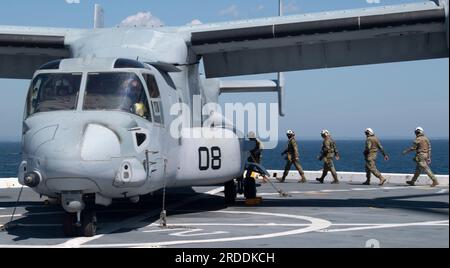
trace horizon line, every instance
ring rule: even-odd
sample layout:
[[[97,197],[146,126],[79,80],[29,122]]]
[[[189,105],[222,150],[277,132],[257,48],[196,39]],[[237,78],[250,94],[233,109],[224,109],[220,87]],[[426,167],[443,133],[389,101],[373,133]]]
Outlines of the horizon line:
[[[389,137],[377,136],[381,139],[388,140],[412,140],[415,138],[413,137],[397,137],[393,136]],[[363,137],[332,137],[336,140],[361,141],[366,139]],[[321,141],[322,139],[323,138],[313,137],[296,137],[297,140],[316,141]],[[23,142],[21,140],[9,139],[3,139],[5,140],[0,139],[0,143],[19,143]],[[449,140],[450,138],[448,137],[440,137],[436,136],[438,137],[427,137],[431,140]],[[280,141],[284,141],[288,139],[284,137],[281,138],[281,137],[277,140]],[[266,140],[261,140],[264,141]]]

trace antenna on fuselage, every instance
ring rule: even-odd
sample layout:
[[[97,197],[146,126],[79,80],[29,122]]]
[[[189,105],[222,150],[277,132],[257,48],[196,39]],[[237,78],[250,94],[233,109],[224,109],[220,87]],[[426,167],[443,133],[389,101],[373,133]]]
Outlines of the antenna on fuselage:
[[[283,117],[285,116],[284,106],[285,98],[285,84],[284,73],[280,72],[279,72],[277,76],[278,97],[279,113],[280,116]],[[279,0],[279,9],[278,14],[281,18],[284,14],[284,7],[283,0]]]
[[[95,29],[100,28],[104,28],[104,11],[101,5],[97,4],[95,4],[94,13],[94,27]]]

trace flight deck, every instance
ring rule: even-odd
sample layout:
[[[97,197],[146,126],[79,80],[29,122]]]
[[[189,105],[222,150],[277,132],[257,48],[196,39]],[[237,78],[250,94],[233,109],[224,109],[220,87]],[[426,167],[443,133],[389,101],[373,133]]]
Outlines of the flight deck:
[[[311,181],[307,184],[299,184],[294,180],[290,180],[286,183],[275,183],[275,186],[289,193],[290,197],[282,197],[268,184],[261,183],[257,194],[263,198],[263,202],[256,206],[246,206],[243,198],[238,198],[236,205],[228,207],[224,205],[223,187],[202,187],[171,189],[167,191],[167,225],[164,229],[160,225],[160,217],[162,202],[162,193],[144,197],[139,204],[132,204],[127,200],[115,202],[111,207],[98,209],[97,216],[99,221],[98,234],[93,237],[68,238],[64,236],[61,222],[64,212],[61,206],[48,204],[29,188],[24,188],[21,199],[18,203],[14,219],[8,230],[0,232],[0,247],[42,247],[121,248],[125,247],[138,248],[327,248],[340,247],[361,248],[365,247],[410,248],[418,247],[435,248],[449,248],[449,191],[448,186],[433,188],[426,186],[408,187],[401,184],[388,184],[382,187],[373,186],[364,186],[355,182],[343,182],[339,185],[319,184]],[[6,224],[11,218],[21,188],[14,187],[0,190],[0,226]]]

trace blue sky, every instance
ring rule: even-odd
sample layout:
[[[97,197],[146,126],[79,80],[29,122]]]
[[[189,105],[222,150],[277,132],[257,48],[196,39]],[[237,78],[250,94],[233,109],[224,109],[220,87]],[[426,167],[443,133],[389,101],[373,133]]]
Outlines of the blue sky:
[[[448,59],[401,63],[287,73],[287,95],[286,110],[288,115],[280,120],[280,133],[287,129],[294,129],[303,138],[315,138],[323,128],[330,129],[336,138],[361,138],[362,130],[372,126],[381,137],[410,138],[415,127],[423,125],[430,137],[441,137],[448,138],[449,132],[449,68]],[[107,27],[113,27],[119,24],[125,19],[140,12],[149,12],[166,26],[184,25],[194,20],[199,20],[203,23],[272,16],[277,14],[277,0],[222,0],[218,1],[204,0],[167,0],[163,1],[137,0],[118,1],[114,0],[79,0],[80,4],[68,4],[71,0],[17,0],[0,2],[0,25],[39,26],[88,28],[92,26],[93,7],[95,3],[102,4],[105,10],[105,22]],[[0,79],[0,140],[19,140],[24,102],[29,81],[10,80]],[[342,0],[338,1],[320,0],[311,1],[301,0],[285,0],[287,12],[291,14],[413,2],[422,2],[411,0],[381,0],[379,4],[374,0]],[[259,96],[244,94],[240,96],[225,96],[222,101],[266,102],[276,102],[277,98],[272,94]],[[264,78],[274,78],[276,75],[265,75]]]

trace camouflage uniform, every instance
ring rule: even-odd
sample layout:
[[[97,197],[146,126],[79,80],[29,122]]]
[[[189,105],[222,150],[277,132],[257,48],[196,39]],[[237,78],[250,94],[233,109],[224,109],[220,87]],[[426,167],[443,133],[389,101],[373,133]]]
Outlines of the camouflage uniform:
[[[323,172],[322,177],[317,180],[323,183],[323,181],[329,172],[331,171],[335,183],[339,182],[337,173],[334,164],[333,160],[334,156],[339,157],[339,153],[337,149],[335,141],[330,137],[326,137],[323,142],[321,154],[319,158],[319,160],[323,161],[324,163]]]
[[[284,173],[282,178],[281,181],[284,182],[289,173],[293,163],[299,173],[302,179],[301,182],[306,182],[306,178],[303,170],[301,164],[300,166],[299,158],[299,154],[297,142],[296,143],[295,137],[293,137],[289,139],[287,149],[282,153],[284,154],[282,155],[287,154],[287,160]]]
[[[435,176],[428,165],[428,161],[431,160],[431,143],[429,139],[423,134],[419,134],[413,144],[411,148],[407,149],[404,153],[408,153],[413,151],[417,152],[414,160],[416,163],[416,168],[414,176],[412,180],[413,185],[416,182],[423,171],[427,174],[432,181],[433,181],[434,185],[437,184],[437,180]]]
[[[253,139],[255,142],[255,148],[250,151],[251,159],[252,161],[249,162],[254,162],[258,164],[261,164],[262,158],[262,154],[263,146],[262,142],[258,139]]]
[[[368,182],[370,182],[371,177],[371,173],[381,180],[383,180],[384,179],[382,175],[378,170],[376,166],[376,162],[378,151],[382,151],[381,152],[385,158],[387,155],[384,150],[379,140],[375,135],[367,137],[367,139],[365,145],[365,149],[364,153],[366,165],[365,166],[367,181]]]

